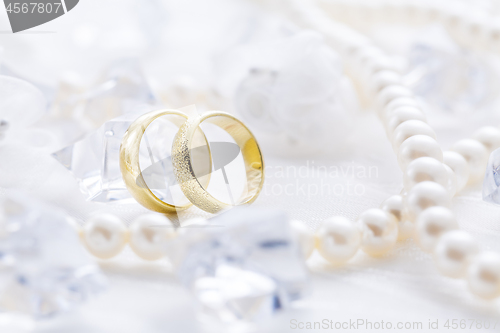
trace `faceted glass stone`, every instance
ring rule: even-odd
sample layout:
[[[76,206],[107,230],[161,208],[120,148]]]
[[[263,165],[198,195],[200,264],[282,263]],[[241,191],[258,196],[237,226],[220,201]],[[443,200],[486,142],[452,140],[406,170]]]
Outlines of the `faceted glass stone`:
[[[101,291],[106,285],[106,280],[96,264],[92,260],[79,241],[77,232],[69,224],[66,215],[50,207],[45,206],[24,195],[17,194],[0,202],[0,207],[3,211],[0,223],[0,313],[20,313],[35,318],[41,318],[51,316],[67,310],[88,298],[91,294]]]
[[[70,170],[77,179],[80,185],[80,189],[85,195],[88,200],[102,202],[121,200],[131,198],[122,179],[119,163],[119,152],[121,143],[123,136],[131,124],[140,114],[129,114],[112,120],[107,122],[98,129],[74,144],[54,153],[53,156],[69,170]]]
[[[491,203],[500,204],[500,193],[499,189],[500,183],[500,148],[492,152],[489,159],[484,180],[483,185],[483,190],[482,192],[483,200]]]
[[[180,237],[167,245],[167,253],[176,267],[180,280],[195,294],[203,315],[225,322],[250,321],[258,320],[271,316],[278,310],[289,307],[293,301],[301,299],[307,291],[308,275],[297,244],[293,240],[286,215],[280,211],[245,208],[234,208],[209,220],[208,224],[190,225],[182,231]]]
[[[54,153],[53,156],[69,170],[73,173],[79,183],[81,190],[89,201],[129,203],[134,202],[123,180],[120,168],[119,154],[123,136],[133,122],[140,116],[148,111],[152,111],[152,106],[143,105],[144,112],[131,113],[108,121],[98,129],[74,144]],[[147,127],[140,143],[139,159],[142,175],[146,184],[159,199],[172,204],[180,205],[188,202],[176,182],[171,161],[171,152],[172,142],[179,126],[185,119],[178,116],[164,116],[156,119]],[[142,181],[137,180],[137,184],[144,186]]]

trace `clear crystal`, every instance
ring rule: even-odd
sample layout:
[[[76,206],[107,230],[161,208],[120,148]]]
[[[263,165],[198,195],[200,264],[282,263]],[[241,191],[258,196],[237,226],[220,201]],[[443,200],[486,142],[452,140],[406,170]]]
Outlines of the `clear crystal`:
[[[79,183],[81,190],[89,201],[129,203],[134,202],[123,180],[120,168],[119,154],[123,136],[131,124],[140,116],[146,112],[151,110],[151,106],[143,105],[144,112],[127,114],[109,121],[83,139],[54,153],[53,156],[69,170],[73,173]],[[171,148],[174,137],[178,130],[178,124],[173,123],[174,117],[178,120],[181,116],[164,116],[156,119],[147,127],[140,143],[139,160],[144,182],[139,178],[136,183],[142,186],[147,185],[159,199],[177,205],[185,204],[187,200],[177,184],[173,171],[171,160]]]
[[[208,224],[194,225],[184,229],[179,238],[167,245],[167,252],[176,266],[181,282],[194,293],[204,315],[226,322],[249,321],[259,320],[270,316],[280,309],[289,307],[292,302],[303,297],[307,290],[308,274],[298,247],[292,237],[287,217],[283,212],[270,210],[259,210],[248,208],[236,208],[211,219]]]
[[[127,190],[122,178],[119,166],[119,150],[123,136],[132,122],[137,118],[138,114],[126,115],[107,122],[97,130],[91,133],[83,139],[53,154],[56,159],[72,172],[79,182],[80,189],[85,195],[87,200],[103,202],[127,199],[131,197]]]
[[[102,273],[81,245],[76,230],[68,224],[67,216],[53,208],[45,206],[24,195],[17,194],[7,199],[2,200],[0,206],[3,211],[2,218],[0,222],[0,312],[13,313],[21,313],[34,318],[41,318],[51,316],[67,310],[88,298],[91,294],[101,291],[106,285],[106,281]]]
[[[500,204],[500,193],[499,189],[500,183],[500,148],[492,152],[489,159],[483,184],[483,190],[482,194],[483,196],[483,200],[489,202],[493,203]]]

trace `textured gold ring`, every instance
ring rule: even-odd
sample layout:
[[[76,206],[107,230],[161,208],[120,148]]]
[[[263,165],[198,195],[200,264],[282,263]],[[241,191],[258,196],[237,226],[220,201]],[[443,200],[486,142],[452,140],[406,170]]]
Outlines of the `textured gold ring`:
[[[147,185],[142,175],[140,164],[140,149],[141,141],[146,130],[151,123],[160,117],[169,115],[176,116],[169,120],[180,128],[185,123],[188,118],[186,114],[176,110],[160,110],[151,112],[141,116],[132,123],[124,136],[120,149],[120,167],[123,179],[131,195],[141,204],[145,207],[151,210],[162,213],[172,213],[186,209],[191,206],[191,203],[180,205],[170,204],[158,198]],[[204,162],[208,171],[204,177],[200,177],[200,183],[204,186],[208,186],[212,164],[208,143],[201,129],[193,132],[194,140],[198,146],[203,146],[207,148],[207,153],[203,154]]]
[[[235,201],[235,205],[252,203],[258,196],[263,186],[264,178],[264,162],[260,148],[255,138],[249,129],[239,120],[228,113],[216,111],[210,111],[199,116],[191,117],[181,126],[174,140],[172,151],[173,172],[185,196],[195,205],[201,209],[210,213],[216,213],[233,205],[222,202],[215,198],[206,190],[207,186],[196,177],[195,168],[193,164],[192,149],[195,145],[194,138],[197,130],[202,122],[208,122],[218,126],[227,132],[234,140],[239,147],[244,161],[247,181],[245,190],[239,199]]]

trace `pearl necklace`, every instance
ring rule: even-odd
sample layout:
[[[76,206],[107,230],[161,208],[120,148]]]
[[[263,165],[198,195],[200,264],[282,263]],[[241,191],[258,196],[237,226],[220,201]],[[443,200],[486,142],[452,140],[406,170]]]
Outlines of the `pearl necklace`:
[[[111,214],[103,214],[95,216],[89,219],[82,228],[77,222],[71,219],[68,221],[74,228],[79,235],[82,242],[89,252],[95,256],[102,259],[109,259],[119,254],[128,243],[132,250],[140,257],[146,260],[156,260],[164,257],[164,252],[163,247],[165,242],[177,235],[173,224],[165,215],[151,213],[143,215],[134,220],[128,229],[122,220],[116,216]]]
[[[321,5],[335,20],[364,29],[377,22],[392,23],[398,23],[402,22],[414,25],[419,25],[434,22],[440,22],[447,30],[450,36],[460,45],[480,51],[500,52],[500,25],[497,17],[490,15],[484,11],[480,11],[473,7],[458,3],[444,0],[440,1],[420,0],[416,1],[408,0],[395,1],[387,0],[361,1],[340,0],[320,0]]]
[[[478,296],[489,299],[500,296],[500,254],[491,252],[480,252],[477,243],[470,234],[459,230],[457,222],[450,209],[451,197],[466,185],[476,183],[482,178],[489,153],[500,146],[500,130],[494,127],[483,127],[470,138],[458,141],[450,151],[443,152],[436,141],[434,131],[430,128],[411,91],[403,85],[397,66],[393,65],[390,58],[363,36],[344,25],[333,21],[313,4],[299,1],[291,1],[289,8],[291,17],[300,25],[320,31],[351,65],[357,73],[369,80],[371,92],[375,97],[377,110],[397,155],[399,165],[404,175],[404,194],[390,197],[378,208],[370,209],[361,214],[355,224],[342,217],[334,217],[325,221],[316,234],[318,252],[326,259],[336,264],[346,263],[360,249],[372,256],[380,256],[391,250],[398,238],[409,237],[413,228],[416,240],[422,250],[433,253],[437,267],[443,275],[458,278],[466,278],[471,291]]]

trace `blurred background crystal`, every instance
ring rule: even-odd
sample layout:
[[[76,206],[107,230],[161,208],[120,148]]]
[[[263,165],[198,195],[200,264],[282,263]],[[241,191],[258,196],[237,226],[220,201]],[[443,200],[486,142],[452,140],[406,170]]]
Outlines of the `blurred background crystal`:
[[[298,246],[293,239],[286,214],[279,211],[247,208],[235,208],[209,220],[206,224],[193,225],[182,228],[178,239],[168,244],[167,249],[168,255],[176,267],[178,275],[182,283],[193,292],[198,302],[202,316],[223,322],[257,321],[270,317],[278,311],[291,306],[292,302],[301,299],[307,294],[308,274]]]
[[[55,25],[51,22],[43,27],[50,32],[58,31],[54,38],[39,38],[39,36],[27,36],[23,38],[6,38],[2,40],[2,46],[6,49],[4,59],[11,69],[25,77],[29,77],[38,82],[53,86],[59,81],[61,74],[74,73],[82,80],[89,83],[94,77],[95,73],[100,71],[112,61],[124,56],[131,57],[151,58],[155,52],[162,48],[166,28],[170,22],[168,4],[160,0],[153,0],[139,3],[134,0],[121,0],[118,7],[114,1],[87,2],[84,6],[78,6],[78,15],[73,15],[71,20],[59,20]],[[10,52],[13,50],[22,50],[22,52]],[[164,61],[164,53],[159,57]],[[32,62],[34,56],[37,60]]]
[[[431,27],[423,30],[421,34],[409,48],[407,55],[408,59],[408,71],[405,77],[405,82],[409,84],[417,95],[421,96],[430,104],[436,106],[438,110],[455,114],[466,113],[477,113],[479,109],[486,107],[496,98],[496,91],[499,83],[497,77],[497,66],[487,57],[477,53],[468,51],[457,45],[443,28]]]
[[[1,64],[1,61],[0,64],[0,75],[3,75],[20,79],[28,82],[33,85],[41,91],[45,97],[47,101],[47,103],[49,106],[54,97],[55,93],[55,89],[52,87],[48,85],[41,83],[35,81],[21,75],[20,75],[5,64]]]
[[[159,88],[160,91],[158,95],[161,100],[167,107],[176,109],[195,104],[198,108],[198,112],[202,112],[212,110],[227,110],[227,101],[212,87],[202,85],[192,77],[188,76],[181,76],[176,78],[169,84],[164,87]]]
[[[320,36],[312,32],[301,32],[264,45],[259,44],[254,51],[260,53],[251,64],[235,92],[234,96],[235,110],[255,131],[270,134],[275,138],[280,135],[284,135],[289,146],[296,148],[307,147],[308,152],[312,149],[330,149],[331,145],[318,144],[326,141],[332,143],[346,137],[352,129],[357,109],[357,102],[354,90],[349,79],[344,76],[340,62],[334,51],[328,47]],[[252,49],[245,49],[252,55]]]
[[[137,111],[137,108],[145,104],[151,105],[155,105],[157,101],[142,70],[138,59],[130,58],[132,59],[120,59],[115,61],[107,68],[103,72],[100,79],[91,87],[86,89],[71,84],[71,82],[61,82],[52,111],[56,116],[65,117],[73,117],[78,121],[86,123],[91,128],[95,128],[101,126],[104,122],[117,117],[121,115]]]
[[[496,149],[496,150],[492,152],[489,159],[483,184],[483,188],[482,192],[483,200],[491,203],[500,204],[500,149]]]
[[[0,75],[0,119],[8,123],[11,129],[15,131],[23,129],[33,124],[46,114],[48,110],[48,102],[40,90],[32,84],[24,80],[12,76]]]
[[[105,287],[107,282],[97,265],[93,263],[89,255],[81,245],[76,230],[69,224],[67,215],[51,207],[46,206],[21,193],[14,193],[0,200],[0,313],[14,316],[21,314],[29,318],[39,319],[56,315],[67,310],[84,301],[92,294],[102,291]]]

